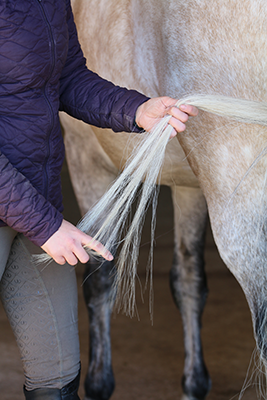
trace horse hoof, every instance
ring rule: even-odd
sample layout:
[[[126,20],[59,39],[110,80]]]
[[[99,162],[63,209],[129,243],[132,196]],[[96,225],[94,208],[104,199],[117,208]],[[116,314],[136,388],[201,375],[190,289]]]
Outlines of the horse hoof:
[[[185,394],[183,394],[181,398],[181,400],[203,400],[205,399],[200,399],[193,396],[189,396]]]

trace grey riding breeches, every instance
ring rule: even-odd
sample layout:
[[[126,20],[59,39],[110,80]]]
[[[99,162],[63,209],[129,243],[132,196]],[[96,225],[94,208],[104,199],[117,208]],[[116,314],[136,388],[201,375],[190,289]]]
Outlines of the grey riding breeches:
[[[55,388],[60,389],[73,380],[79,372],[80,366],[79,341],[78,334],[77,289],[75,271],[73,267],[66,264],[62,266],[52,262],[47,265],[42,264],[36,265],[33,261],[32,255],[42,253],[41,249],[30,242],[27,238],[8,227],[0,227],[0,295],[20,350],[25,376],[25,386],[27,390],[42,388]]]

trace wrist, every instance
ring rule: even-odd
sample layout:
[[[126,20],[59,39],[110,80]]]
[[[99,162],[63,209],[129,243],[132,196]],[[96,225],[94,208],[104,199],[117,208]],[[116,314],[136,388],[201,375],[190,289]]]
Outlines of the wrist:
[[[134,127],[135,125],[138,129],[142,129],[142,126],[140,122],[140,117],[141,119],[143,104],[145,103],[142,103],[137,109],[135,114],[134,123]]]

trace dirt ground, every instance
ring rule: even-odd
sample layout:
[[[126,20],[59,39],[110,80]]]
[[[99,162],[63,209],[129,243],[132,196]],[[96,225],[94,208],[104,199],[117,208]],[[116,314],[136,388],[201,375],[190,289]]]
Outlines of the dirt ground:
[[[116,380],[116,388],[111,400],[178,400],[181,396],[181,380],[184,356],[183,351],[182,332],[180,316],[172,300],[169,288],[169,271],[172,260],[172,245],[173,241],[172,212],[169,188],[163,187],[161,191],[158,211],[154,268],[154,311],[153,326],[150,320],[147,296],[144,303],[138,301],[139,320],[135,318],[131,319],[122,315],[114,315],[112,322],[113,364]],[[246,301],[240,287],[222,262],[215,247],[210,231],[207,232],[206,259],[209,295],[203,318],[202,334],[205,358],[212,380],[212,388],[207,400],[228,400],[237,398],[242,388],[255,344],[253,337],[250,315]],[[14,338],[1,305],[0,307],[0,400],[20,400],[24,398],[22,392],[23,378],[19,355]],[[82,296],[82,281],[83,267],[79,264],[77,271],[79,290],[79,321],[82,369],[82,381],[80,391],[81,399],[83,396],[83,381],[88,361],[88,322],[87,313]],[[63,183],[65,210],[65,217],[76,224],[80,216],[69,182],[66,167],[63,168]],[[148,236],[144,236],[140,259],[140,277],[144,277]],[[249,386],[244,395],[243,400],[256,400],[255,388]]]

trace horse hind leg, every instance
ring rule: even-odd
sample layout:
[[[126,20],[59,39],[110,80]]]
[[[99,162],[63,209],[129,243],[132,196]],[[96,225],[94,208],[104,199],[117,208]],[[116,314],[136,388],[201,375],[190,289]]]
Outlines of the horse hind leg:
[[[110,302],[113,281],[112,277],[113,263],[106,262],[100,266],[97,262],[90,260],[85,267],[83,290],[89,317],[89,366],[85,381],[85,400],[108,400],[111,396],[113,392],[115,384],[111,360],[110,319],[112,306]],[[67,160],[71,178],[76,197],[82,214],[88,211],[92,206],[104,193],[106,189],[115,178],[118,172],[100,145],[95,135],[89,126],[66,115],[62,119],[62,123],[65,130],[65,141]]]
[[[170,284],[173,297],[176,304],[180,311],[183,324],[185,355],[185,360],[182,384],[184,394],[183,399],[200,400],[205,398],[210,389],[211,383],[207,369],[204,362],[200,332],[201,328],[201,317],[204,307],[208,291],[207,288],[203,257],[207,214],[206,204],[203,195],[199,189],[173,187],[172,194],[174,207],[175,227],[175,247],[173,263],[170,273]]]

